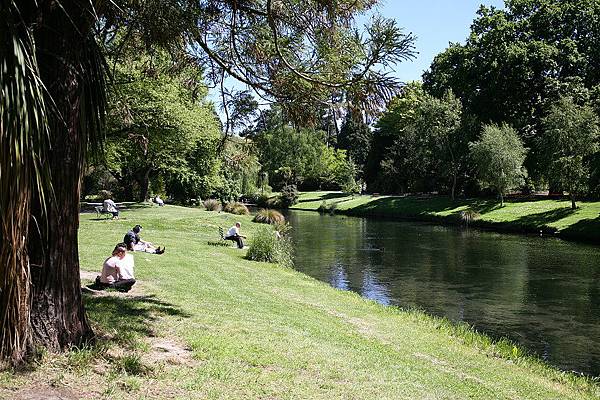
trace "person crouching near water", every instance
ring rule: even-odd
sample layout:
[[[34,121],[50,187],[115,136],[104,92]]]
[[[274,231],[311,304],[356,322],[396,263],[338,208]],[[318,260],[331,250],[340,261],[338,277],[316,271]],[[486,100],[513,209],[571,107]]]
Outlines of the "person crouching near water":
[[[127,254],[125,243],[120,243],[113,249],[112,256],[106,259],[103,265],[101,275],[96,278],[95,287],[99,289],[113,288],[119,291],[128,292],[136,282],[133,275],[134,262],[132,254]]]
[[[240,235],[241,222],[236,222],[234,226],[233,226],[228,230],[227,234],[224,239],[227,240],[231,240],[237,243],[239,249],[243,249],[244,246],[243,239],[246,239],[246,236]]]

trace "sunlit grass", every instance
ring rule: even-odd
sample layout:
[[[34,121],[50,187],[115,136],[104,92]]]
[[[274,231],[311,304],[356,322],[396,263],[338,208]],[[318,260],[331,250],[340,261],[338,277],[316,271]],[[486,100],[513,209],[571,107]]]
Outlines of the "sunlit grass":
[[[462,223],[461,213],[471,211],[479,215],[477,220],[471,221],[470,225],[507,230],[558,235],[565,238],[600,242],[600,202],[578,202],[577,210],[571,210],[570,200],[506,201],[505,207],[500,207],[499,201],[482,199],[460,199],[453,202],[450,198],[442,196],[406,196],[408,197],[360,195],[352,197],[336,192],[309,192],[300,194],[300,202],[291,208],[305,210],[318,210],[324,201],[329,205],[335,205],[335,213],[396,218],[410,218],[447,223]]]
[[[143,238],[167,248],[165,255],[135,254],[137,283],[131,294],[85,295],[88,314],[99,337],[100,351],[92,349],[76,350],[65,356],[50,356],[32,373],[25,377],[0,377],[0,397],[12,398],[15,391],[28,385],[66,388],[93,398],[112,398],[327,399],[503,398],[563,399],[596,398],[600,393],[599,388],[589,381],[554,369],[536,360],[522,356],[522,350],[507,342],[495,342],[464,325],[459,325],[415,311],[404,311],[367,300],[354,293],[339,291],[291,269],[247,260],[243,250],[210,246],[207,241],[218,239],[218,226],[226,227],[241,219],[243,232],[251,241],[260,224],[250,223],[251,217],[169,206],[123,211],[121,220],[95,220],[95,215],[81,215],[80,244],[82,270],[98,272],[103,260],[130,227],[136,224],[144,225]],[[190,355],[181,363],[156,360],[152,344],[163,339],[178,344]]]

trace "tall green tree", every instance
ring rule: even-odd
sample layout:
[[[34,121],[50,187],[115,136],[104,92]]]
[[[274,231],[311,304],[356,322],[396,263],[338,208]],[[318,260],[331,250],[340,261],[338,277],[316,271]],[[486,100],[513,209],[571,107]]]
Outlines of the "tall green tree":
[[[428,145],[432,147],[431,152],[433,168],[437,175],[449,181],[451,199],[454,200],[459,175],[466,165],[468,154],[467,136],[461,128],[462,106],[459,100],[449,91],[440,99],[429,96],[421,103],[418,116],[414,122],[416,131],[422,136],[429,137]]]
[[[422,86],[419,82],[411,82],[403,88],[402,93],[390,101],[386,110],[376,124],[365,168],[364,175],[368,190],[374,192],[403,192],[407,189],[408,181],[392,180],[385,171],[397,176],[394,171],[414,171],[419,169],[412,156],[416,156],[418,148],[422,148],[417,143],[416,132],[410,128],[415,120],[418,108],[425,96]],[[408,140],[398,141],[398,137],[406,137]],[[406,169],[411,164],[412,168]]]
[[[137,197],[140,202],[148,198],[150,179],[179,180],[179,185],[172,181],[169,187],[197,187],[198,193],[188,193],[193,197],[198,197],[204,190],[193,183],[195,176],[216,179],[217,147],[220,137],[220,127],[210,104],[205,101],[207,90],[202,81],[201,72],[191,66],[182,66],[163,51],[154,51],[152,55],[144,54],[143,49],[138,49],[137,55],[131,55],[115,65],[115,78],[109,89],[109,104],[107,126],[107,165],[124,187],[132,187],[131,182],[136,182],[139,189]],[[202,164],[202,169],[193,168]]]
[[[542,120],[550,104],[563,95],[575,96],[582,90],[592,90],[600,84],[598,41],[600,34],[600,8],[596,0],[506,0],[504,8],[481,6],[465,44],[454,43],[435,58],[430,68],[423,76],[425,90],[438,97],[450,88],[462,102],[466,114],[475,117],[478,124],[495,123],[507,123],[516,129],[527,146],[531,148],[526,163],[533,178],[538,180],[543,177],[545,168],[543,159],[536,146],[538,142],[534,137],[543,130]]]
[[[526,172],[523,165],[527,151],[523,145],[516,131],[511,127],[507,125],[488,125],[483,127],[483,134],[479,140],[470,144],[471,156],[476,167],[478,177],[483,185],[494,189],[500,197],[501,206],[504,207],[504,197],[507,191],[515,188],[524,183]]]
[[[346,117],[341,127],[337,142],[337,148],[346,150],[348,156],[356,165],[361,176],[365,166],[370,149],[373,134],[371,128],[363,121],[362,116],[355,113],[349,112]]]
[[[547,171],[548,179],[569,192],[573,210],[576,208],[576,197],[587,191],[589,187],[590,171],[590,157],[598,151],[600,134],[598,117],[590,106],[586,105],[581,106],[574,103],[572,97],[563,97],[552,106],[548,114],[543,121],[544,131],[540,139],[540,146],[548,157],[549,163]]]

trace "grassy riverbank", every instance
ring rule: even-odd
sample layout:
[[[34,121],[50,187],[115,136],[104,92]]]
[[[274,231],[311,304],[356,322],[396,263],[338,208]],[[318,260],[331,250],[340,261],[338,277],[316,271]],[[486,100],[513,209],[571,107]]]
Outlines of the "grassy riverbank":
[[[94,214],[81,215],[80,244],[82,271],[97,271],[112,247],[132,225],[144,225],[143,238],[167,247],[164,256],[135,253],[137,283],[131,293],[85,293],[85,300],[91,322],[100,338],[96,346],[58,356],[46,355],[32,371],[16,375],[9,373],[0,374],[0,398],[32,399],[36,393],[68,399],[83,398],[329,399],[504,398],[559,399],[600,398],[600,388],[590,381],[557,371],[532,359],[521,357],[519,350],[506,343],[492,344],[488,339],[465,328],[415,312],[407,312],[379,305],[348,292],[339,291],[295,271],[274,265],[248,261],[243,258],[245,252],[231,247],[217,247],[206,244],[218,238],[217,226],[226,227],[239,219],[250,238],[256,226],[246,217],[169,206],[124,211],[121,221],[96,220]],[[84,273],[85,283],[94,277],[93,273]]]
[[[438,196],[407,197],[362,195],[350,197],[337,192],[309,192],[301,194],[299,203],[291,208],[305,210],[316,210],[324,203],[329,207],[335,207],[335,212],[349,215],[412,219],[454,224],[462,224],[461,211],[472,210],[477,214],[476,220],[470,222],[472,226],[515,232],[552,234],[567,239],[579,240],[600,243],[600,202],[578,202],[577,210],[572,210],[570,200],[508,200],[502,208],[498,201],[481,199],[462,199],[452,202],[448,197]]]

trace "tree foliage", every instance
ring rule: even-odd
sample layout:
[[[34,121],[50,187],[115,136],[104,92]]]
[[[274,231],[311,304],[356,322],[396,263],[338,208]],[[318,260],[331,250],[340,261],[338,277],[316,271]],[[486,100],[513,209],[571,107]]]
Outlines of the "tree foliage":
[[[429,70],[424,75],[424,85],[427,91],[436,96],[442,96],[446,90],[451,89],[464,105],[466,113],[474,117],[477,124],[494,123],[506,123],[514,127],[531,150],[526,164],[537,181],[544,177],[545,161],[536,147],[537,142],[535,136],[543,130],[542,119],[550,105],[562,96],[589,97],[589,92],[595,92],[600,82],[598,40],[600,36],[600,8],[596,0],[507,0],[503,9],[482,6],[471,28],[471,32],[464,45],[455,43],[436,57]]]
[[[305,128],[296,130],[289,126],[284,126],[279,130],[263,132],[255,136],[254,141],[263,171],[268,173],[273,187],[277,189],[290,184],[298,185],[305,189],[328,188],[339,188],[341,183],[347,179],[348,163],[347,155],[345,150],[337,150],[326,145],[324,139],[324,132]]]
[[[477,174],[483,185],[492,188],[499,194],[502,207],[504,204],[504,197],[507,192],[523,184],[526,173],[523,164],[527,152],[522,143],[515,130],[507,125],[488,125],[483,127],[483,134],[479,140],[470,144],[472,158],[477,170]]]
[[[346,150],[348,158],[353,161],[359,170],[361,175],[366,164],[372,140],[372,132],[369,126],[362,120],[362,116],[357,116],[349,111],[341,127],[337,140],[337,148]]]
[[[425,93],[419,84],[411,84],[403,94],[392,101],[389,108],[378,122],[371,153],[369,159],[367,179],[372,190],[387,192],[408,192],[441,190],[448,191],[453,198],[461,176],[465,175],[468,155],[468,144],[469,131],[463,126],[462,106],[459,100],[450,91],[439,99]]]
[[[140,53],[128,57],[115,65],[115,81],[110,87],[106,153],[107,165],[122,187],[131,187],[132,182],[137,183],[138,192],[136,197],[143,202],[147,197],[150,180],[165,182],[167,194],[178,200],[207,196],[213,188],[218,168],[217,149],[220,135],[218,123],[211,104],[204,102],[207,91],[201,81],[202,77],[197,68],[179,65],[163,51],[155,51],[152,55]],[[131,197],[134,193],[124,193],[125,197]]]
[[[598,142],[600,133],[598,125],[598,117],[588,105],[580,106],[574,103],[573,99],[565,96],[555,103],[551,108],[548,114],[543,120],[544,132],[540,139],[540,147],[544,150],[549,160],[547,174],[549,179],[558,186],[568,191],[572,201],[572,209],[576,208],[575,197],[587,191],[589,187],[590,171],[590,157],[598,151]]]

